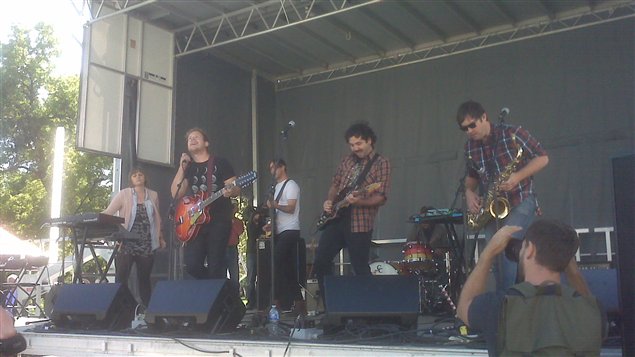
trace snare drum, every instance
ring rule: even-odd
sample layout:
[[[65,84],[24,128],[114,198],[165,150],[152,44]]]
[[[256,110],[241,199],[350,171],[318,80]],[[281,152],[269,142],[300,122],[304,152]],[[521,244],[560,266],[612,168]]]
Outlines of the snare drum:
[[[418,262],[430,260],[434,260],[434,253],[432,249],[428,246],[422,243],[418,242],[409,242],[404,245],[402,252],[404,255],[404,261],[409,262]]]
[[[371,275],[400,275],[401,269],[398,262],[382,261],[374,262],[370,264]]]

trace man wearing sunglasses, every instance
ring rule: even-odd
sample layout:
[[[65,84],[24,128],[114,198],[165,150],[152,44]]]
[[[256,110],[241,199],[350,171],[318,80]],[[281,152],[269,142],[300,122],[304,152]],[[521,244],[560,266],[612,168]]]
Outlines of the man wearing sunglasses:
[[[508,199],[510,212],[504,219],[493,219],[480,229],[488,243],[497,230],[504,225],[520,226],[522,230],[514,234],[512,238],[521,239],[525,230],[534,220],[538,207],[534,191],[533,176],[547,165],[549,161],[547,154],[538,141],[527,131],[521,127],[501,123],[494,125],[488,118],[486,111],[480,103],[471,100],[461,104],[458,109],[456,120],[461,130],[467,133],[468,139],[465,145],[467,172],[465,179],[465,193],[467,210],[473,214],[489,207],[482,207],[484,195],[493,188],[501,173],[505,171],[515,159],[519,149],[522,149],[522,157],[507,180],[503,181],[498,188],[497,195]],[[500,255],[493,268],[497,291],[504,291],[515,283],[517,265]]]

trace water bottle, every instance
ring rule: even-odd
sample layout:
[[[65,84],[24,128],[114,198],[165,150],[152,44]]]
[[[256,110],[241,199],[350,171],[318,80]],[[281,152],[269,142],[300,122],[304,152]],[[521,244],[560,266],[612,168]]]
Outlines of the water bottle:
[[[280,319],[280,315],[276,305],[274,305],[276,304],[272,305],[270,311],[269,309],[268,318],[270,323],[274,324],[278,324]]]
[[[280,329],[279,325],[280,315],[276,305],[274,303],[269,311],[268,316],[269,323],[267,327],[268,330],[271,335],[277,335],[280,333]]]

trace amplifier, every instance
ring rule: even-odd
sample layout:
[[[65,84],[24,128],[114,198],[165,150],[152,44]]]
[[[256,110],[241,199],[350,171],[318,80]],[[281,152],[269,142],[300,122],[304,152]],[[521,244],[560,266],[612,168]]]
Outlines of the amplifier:
[[[305,291],[305,298],[307,307],[307,311],[309,316],[314,316],[324,312],[324,306],[322,300],[318,297],[319,285],[317,279],[308,279]]]

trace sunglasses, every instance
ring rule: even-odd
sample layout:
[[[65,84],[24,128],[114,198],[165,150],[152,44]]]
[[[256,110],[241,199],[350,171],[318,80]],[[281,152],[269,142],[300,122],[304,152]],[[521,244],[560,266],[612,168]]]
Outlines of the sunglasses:
[[[476,128],[477,124],[476,121],[475,121],[470,124],[465,126],[460,125],[460,129],[465,132],[469,131],[468,130],[468,129],[472,129]]]

